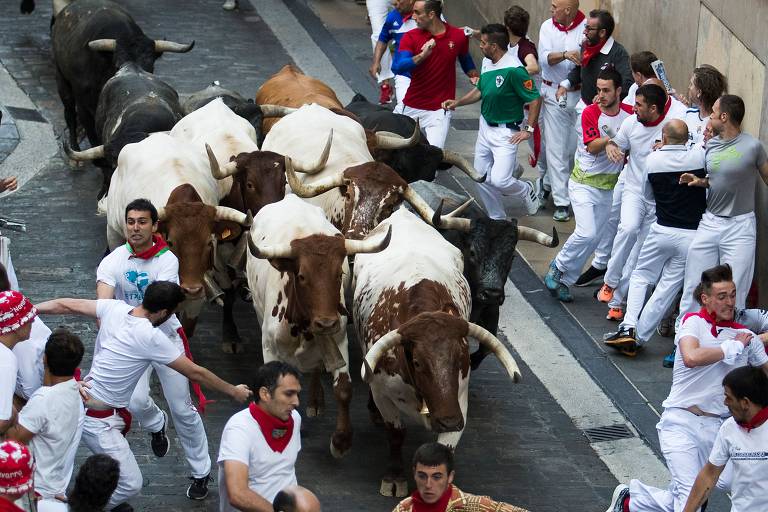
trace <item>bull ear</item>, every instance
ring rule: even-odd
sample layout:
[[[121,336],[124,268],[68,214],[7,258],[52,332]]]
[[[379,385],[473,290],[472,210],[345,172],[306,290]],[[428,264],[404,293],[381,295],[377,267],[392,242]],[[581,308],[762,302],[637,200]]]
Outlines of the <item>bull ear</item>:
[[[297,272],[296,264],[294,259],[290,258],[272,258],[268,260],[271,265],[277,270],[281,272],[286,272],[294,274]]]
[[[236,222],[223,220],[225,221],[217,221],[214,226],[214,233],[218,241],[230,241],[238,237],[242,230],[242,226]]]

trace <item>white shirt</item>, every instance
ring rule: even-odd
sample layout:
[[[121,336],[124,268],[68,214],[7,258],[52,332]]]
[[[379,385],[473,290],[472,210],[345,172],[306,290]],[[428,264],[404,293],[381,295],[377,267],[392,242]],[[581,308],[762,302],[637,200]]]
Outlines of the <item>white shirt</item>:
[[[12,351],[17,359],[18,373],[15,393],[26,400],[42,385],[44,372],[43,358],[45,346],[52,331],[44,324],[40,318],[36,317],[33,322],[29,339],[15,345]]]
[[[590,154],[587,148],[588,143],[599,138],[610,136],[609,132],[613,134],[617,133],[623,122],[631,114],[620,108],[615,115],[610,115],[602,111],[597,103],[585,107],[581,117],[581,136],[578,141],[576,156],[576,166],[573,171],[574,175],[616,174],[620,173],[624,166],[623,162],[615,163],[608,158],[606,152],[602,151],[596,155]]]
[[[735,316],[734,321],[745,326],[753,332],[760,334],[768,331],[768,310],[760,309],[737,309]]]
[[[103,299],[97,301],[96,312],[100,323],[100,327],[96,340],[92,365],[89,373],[85,379],[91,381],[92,386],[89,392],[95,398],[117,408],[127,407],[132,393],[139,379],[152,362],[167,365],[183,354],[161,330],[153,327],[149,320],[130,315],[133,307],[119,300]]]
[[[541,69],[541,75],[543,79],[551,82],[557,84],[566,79],[568,74],[575,66],[571,61],[565,60],[553,66],[548,65],[548,57],[551,52],[557,54],[566,51],[580,51],[583,34],[587,22],[586,18],[576,27],[572,30],[565,32],[558,30],[554,25],[551,17],[542,23],[539,34],[538,50]]]
[[[296,484],[295,463],[301,447],[300,431],[301,417],[295,409],[292,413],[294,423],[292,437],[282,453],[273,451],[267,443],[257,422],[250,413],[248,408],[231,417],[223,430],[218,458],[219,478],[220,512],[237,512],[229,503],[224,472],[224,462],[229,460],[241,462],[248,467],[248,487],[269,502],[273,501],[278,492],[288,486]]]
[[[719,431],[709,458],[709,462],[717,466],[724,466],[729,460],[733,468],[733,477],[731,483],[731,512],[755,512],[768,510],[768,422],[749,431],[738,426],[732,417],[724,422]]]
[[[622,103],[630,106],[634,106],[635,102],[635,98],[636,92],[639,86],[633,82],[628,91]]]
[[[13,352],[0,342],[0,420],[7,420],[11,418],[13,409],[13,397],[16,386],[18,368],[17,359]]]
[[[81,436],[85,414],[78,384],[73,378],[65,382],[52,386],[44,386],[35,391],[19,414],[18,421],[21,426],[35,435],[29,444],[36,463],[35,476],[35,490],[46,498],[66,493],[73,470],[75,455]]]
[[[669,396],[661,405],[666,408],[698,406],[702,411],[725,417],[730,414],[723,402],[725,397],[722,381],[726,374],[736,368],[748,365],[761,366],[768,363],[768,356],[761,341],[755,336],[747,347],[729,363],[723,360],[708,365],[689,368],[685,366],[680,348],[676,352],[673,373],[673,380]],[[712,325],[696,313],[684,318],[680,331],[676,335],[676,343],[685,336],[692,336],[697,339],[701,348],[720,348],[723,343],[733,339],[737,332],[751,332],[747,329],[736,329],[724,327],[716,327],[717,337],[713,336],[711,332]]]
[[[704,140],[704,132],[709,119],[709,117],[701,118],[700,115],[700,111],[698,107],[695,107],[686,109],[685,121],[688,127],[689,133],[689,145],[702,145]]]

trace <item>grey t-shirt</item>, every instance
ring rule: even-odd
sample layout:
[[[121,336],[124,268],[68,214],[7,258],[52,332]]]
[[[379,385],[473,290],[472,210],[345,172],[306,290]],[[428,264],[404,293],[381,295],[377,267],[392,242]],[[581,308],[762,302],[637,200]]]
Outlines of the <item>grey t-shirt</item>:
[[[709,189],[707,199],[707,211],[718,216],[731,217],[753,212],[755,191],[760,166],[765,163],[768,158],[760,141],[745,133],[741,133],[736,137],[726,142],[719,137],[714,137],[707,142],[706,153],[706,169],[709,176]]]

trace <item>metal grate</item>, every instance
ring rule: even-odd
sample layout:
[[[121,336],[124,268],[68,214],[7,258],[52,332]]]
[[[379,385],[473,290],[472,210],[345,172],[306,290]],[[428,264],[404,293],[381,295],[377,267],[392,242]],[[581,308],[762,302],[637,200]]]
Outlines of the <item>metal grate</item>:
[[[17,107],[7,106],[6,108],[12,117],[18,120],[30,121],[34,122],[45,123],[47,122],[41,115],[38,111],[32,109]]]
[[[616,425],[605,426],[586,429],[582,431],[591,443],[601,442],[634,437],[634,433],[624,424],[618,424]]]

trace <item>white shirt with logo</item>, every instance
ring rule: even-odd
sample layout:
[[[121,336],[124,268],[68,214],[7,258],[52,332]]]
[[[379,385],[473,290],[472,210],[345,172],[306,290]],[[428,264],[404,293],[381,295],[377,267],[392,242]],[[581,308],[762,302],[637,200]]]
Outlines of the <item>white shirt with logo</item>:
[[[291,439],[282,453],[273,451],[268,445],[259,425],[248,408],[231,417],[227,423],[222,434],[218,459],[219,475],[220,512],[237,512],[230,504],[226,488],[224,469],[224,461],[236,461],[248,466],[248,487],[267,501],[272,502],[279,491],[290,485],[296,485],[295,463],[301,448],[300,430],[301,418],[297,411],[291,411],[294,424]]]
[[[15,393],[26,401],[42,385],[44,372],[43,358],[45,346],[52,331],[44,324],[40,318],[36,317],[33,322],[29,339],[15,345],[13,351],[18,363],[18,374]]]
[[[18,423],[27,430],[35,435],[30,443],[30,448],[36,462],[35,475],[35,491],[47,498],[65,494],[73,471],[75,455],[80,441],[85,414],[78,383],[73,379],[51,386],[43,386],[36,390],[18,416]]]

